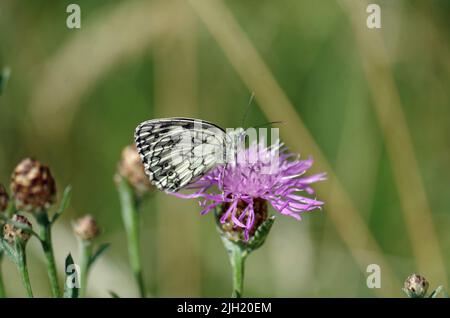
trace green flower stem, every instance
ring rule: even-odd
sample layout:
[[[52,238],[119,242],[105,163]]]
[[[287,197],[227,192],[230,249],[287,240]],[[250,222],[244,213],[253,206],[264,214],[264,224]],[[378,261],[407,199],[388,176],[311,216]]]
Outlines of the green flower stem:
[[[81,240],[79,241],[80,251],[80,285],[79,296],[80,298],[84,298],[86,294],[87,286],[87,281],[89,269],[89,265],[91,257],[92,251],[92,245],[90,241],[85,240]]]
[[[233,288],[232,298],[241,298],[243,293],[245,266],[245,260],[249,254],[263,245],[272,226],[275,220],[273,216],[268,218],[258,227],[253,235],[247,243],[240,240],[237,240],[231,236],[229,232],[224,231],[220,222],[220,215],[218,210],[216,208],[215,215],[216,224],[219,231],[224,246],[228,254],[230,263],[232,268]]]
[[[3,251],[0,250],[0,298],[5,298],[6,296],[5,288],[4,287],[2,271],[1,267],[3,258]]]
[[[127,237],[128,245],[129,259],[132,270],[139,288],[140,297],[146,297],[146,293],[141,262],[140,245],[139,217],[138,208],[138,203],[130,186],[124,178],[120,177],[118,188],[121,206],[122,217]]]
[[[232,298],[241,298],[243,293],[244,279],[245,266],[245,262],[247,254],[248,253],[241,248],[233,243],[233,247],[228,250],[229,259],[231,264],[232,269],[233,287]]]
[[[55,259],[52,245],[51,230],[51,223],[45,210],[40,212],[36,213],[36,219],[39,226],[39,235],[41,243],[47,262],[47,266],[48,276],[50,281],[52,296],[55,297],[61,297],[58,281]]]
[[[28,269],[27,266],[25,249],[23,245],[24,244],[17,244],[17,264],[23,284],[26,290],[28,298],[33,298],[33,294],[29,277]]]

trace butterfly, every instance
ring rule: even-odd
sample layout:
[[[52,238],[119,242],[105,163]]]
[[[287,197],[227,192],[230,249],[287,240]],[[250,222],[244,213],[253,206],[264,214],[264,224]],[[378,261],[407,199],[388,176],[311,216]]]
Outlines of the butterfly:
[[[238,141],[244,130],[239,128],[228,133],[222,128],[204,120],[189,118],[164,118],[148,120],[138,125],[135,131],[135,142],[147,175],[152,183],[160,190],[171,192],[176,192],[199,179],[206,173],[217,166],[231,161],[236,157]]]

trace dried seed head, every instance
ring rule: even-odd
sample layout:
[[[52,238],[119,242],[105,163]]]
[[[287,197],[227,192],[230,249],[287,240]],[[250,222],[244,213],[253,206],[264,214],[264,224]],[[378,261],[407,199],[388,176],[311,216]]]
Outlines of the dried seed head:
[[[48,167],[33,159],[26,158],[16,167],[12,175],[11,186],[11,190],[14,197],[17,209],[29,212],[36,212],[48,209],[55,202],[56,192],[56,184]]]
[[[6,190],[2,184],[0,184],[0,212],[4,212],[7,208],[9,201],[9,197],[7,192],[6,191]]]
[[[243,227],[237,226],[232,219],[232,215],[228,216],[225,220],[225,222],[220,224],[221,230],[229,240],[236,242],[246,242],[250,238],[252,238],[259,226],[267,220],[268,216],[268,205],[266,200],[259,198],[255,198],[257,199],[253,199],[253,203],[254,219],[253,224],[250,230]],[[244,201],[240,199],[237,205],[235,217],[243,224],[247,224],[250,213],[246,212],[246,215],[242,216],[242,214],[246,209],[249,205]],[[219,220],[227,212],[230,207],[230,202],[226,202],[221,205],[221,211],[218,216]],[[245,237],[246,229],[248,232],[248,238]]]
[[[94,217],[90,215],[85,215],[76,221],[74,225],[73,224],[73,229],[76,236],[83,240],[91,240],[97,237],[100,233],[100,229]]]
[[[404,289],[408,296],[418,298],[424,297],[426,295],[429,285],[428,281],[422,276],[416,274],[412,274],[405,280],[404,285]]]
[[[132,187],[135,192],[137,196],[141,196],[150,191],[154,188],[150,182],[148,177],[145,173],[144,167],[141,161],[140,156],[135,145],[129,145],[122,150],[121,159],[118,165],[117,171],[117,175],[125,178]],[[117,183],[117,177],[116,180]]]
[[[11,244],[13,244],[16,237],[17,237],[21,238],[23,242],[27,242],[30,238],[30,234],[25,232],[24,230],[12,224],[8,223],[4,225],[3,231],[4,239],[10,243]],[[21,215],[15,214],[12,218],[13,221],[21,224],[26,225],[32,228],[32,225],[26,217]]]

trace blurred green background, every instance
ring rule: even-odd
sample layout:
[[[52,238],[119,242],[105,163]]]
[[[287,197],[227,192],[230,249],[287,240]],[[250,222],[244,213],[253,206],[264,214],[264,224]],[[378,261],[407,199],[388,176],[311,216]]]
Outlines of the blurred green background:
[[[12,75],[0,100],[0,182],[7,185],[13,168],[24,157],[31,156],[50,166],[57,181],[60,195],[67,184],[73,185],[73,200],[70,208],[54,230],[54,242],[61,275],[65,256],[70,251],[77,257],[76,241],[72,234],[70,221],[86,213],[94,214],[105,231],[98,241],[112,242],[112,247],[91,271],[88,296],[108,298],[110,289],[125,298],[138,295],[128,264],[126,244],[113,177],[123,147],[131,143],[135,126],[146,119],[171,116],[190,116],[212,121],[225,128],[240,125],[251,92],[255,92],[257,105],[251,108],[246,126],[256,125],[272,120],[282,120],[281,137],[293,151],[314,156],[317,162],[310,173],[326,170],[329,180],[317,186],[319,198],[327,202],[323,211],[306,214],[301,222],[279,215],[266,244],[248,258],[244,294],[251,297],[348,297],[401,296],[402,280],[415,271],[430,279],[431,288],[448,282],[450,267],[450,137],[450,0],[376,0],[381,7],[382,29],[366,28],[367,4],[360,0],[334,1],[283,0],[171,1],[87,1],[0,0],[0,68],[9,67]],[[211,215],[200,217],[197,203],[156,193],[144,205],[142,231],[145,279],[152,296],[228,297],[231,291],[230,267]],[[50,296],[42,253],[34,239],[28,249],[32,284],[37,296]],[[15,268],[5,259],[3,266],[9,296],[25,296]],[[365,267],[373,263],[381,265],[382,289],[367,289]],[[66,28],[67,4],[80,4],[82,29]]]

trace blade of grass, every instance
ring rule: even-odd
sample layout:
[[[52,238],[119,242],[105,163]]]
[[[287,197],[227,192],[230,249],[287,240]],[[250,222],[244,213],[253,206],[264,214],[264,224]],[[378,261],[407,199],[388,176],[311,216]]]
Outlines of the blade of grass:
[[[377,183],[378,164],[381,154],[381,149],[382,145],[376,132],[370,128],[370,121],[369,106],[363,106],[359,103],[351,103],[350,100],[355,98],[361,88],[358,84],[351,83],[352,88],[349,97],[348,107],[344,121],[342,135],[340,139],[337,154],[335,171],[340,178],[344,178],[353,182],[353,186],[357,185],[358,189],[352,189],[358,200],[357,204],[363,216],[366,220],[370,219],[371,208],[374,200],[376,181]],[[326,259],[326,255],[330,255],[327,246],[333,245],[336,236],[332,234],[331,223],[327,218],[325,220],[323,233],[318,254],[318,263],[327,268],[329,263]],[[352,282],[355,287],[359,285],[359,281],[356,279]],[[353,135],[355,131],[358,131],[358,136]],[[357,150],[354,149],[357,144]]]
[[[408,234],[419,271],[431,281],[447,285],[447,276],[438,238],[433,221],[432,213],[421,177],[420,169],[417,160],[397,87],[394,80],[388,55],[381,31],[368,29],[365,25],[366,15],[362,14],[368,5],[368,1],[357,1],[343,0],[341,2],[352,23],[356,41],[369,85],[372,91],[373,105],[384,136],[387,150],[393,169],[394,176],[398,191]]]

